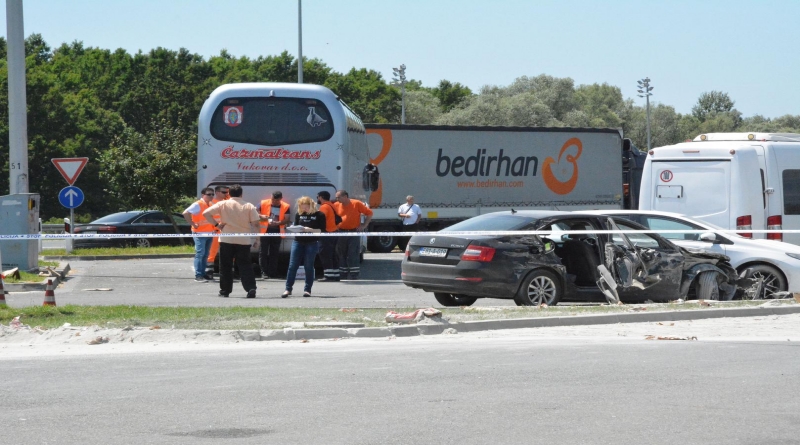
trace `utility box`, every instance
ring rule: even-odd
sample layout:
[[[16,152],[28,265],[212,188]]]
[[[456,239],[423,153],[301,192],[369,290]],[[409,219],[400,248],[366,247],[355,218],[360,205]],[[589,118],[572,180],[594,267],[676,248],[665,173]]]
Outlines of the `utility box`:
[[[17,194],[0,196],[0,235],[27,235],[39,233],[39,215],[40,195],[35,193],[23,193]],[[14,238],[0,238],[0,259],[2,263],[2,270],[7,270],[16,267],[24,271],[29,271],[38,268],[38,240],[34,239]]]

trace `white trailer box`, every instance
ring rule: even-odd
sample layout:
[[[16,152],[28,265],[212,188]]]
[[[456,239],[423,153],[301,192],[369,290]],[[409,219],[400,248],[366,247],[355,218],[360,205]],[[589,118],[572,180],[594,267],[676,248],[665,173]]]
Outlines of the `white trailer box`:
[[[748,232],[749,230],[800,229],[800,134],[756,133],[711,133],[700,135],[690,142],[655,148],[649,152],[643,171],[639,207],[643,210],[661,210],[679,213],[711,223],[726,229],[739,229],[743,236],[780,240],[800,245],[800,234],[769,234]]]
[[[436,230],[479,214],[510,209],[551,209],[568,210],[621,208],[623,200],[623,137],[619,129],[496,127],[470,127],[366,124],[371,163],[377,165],[380,173],[379,185],[368,201],[374,213],[371,231],[399,231],[401,222],[396,213],[408,194],[413,195],[423,214],[420,230]],[[390,251],[398,241],[390,237],[371,237],[370,251]]]

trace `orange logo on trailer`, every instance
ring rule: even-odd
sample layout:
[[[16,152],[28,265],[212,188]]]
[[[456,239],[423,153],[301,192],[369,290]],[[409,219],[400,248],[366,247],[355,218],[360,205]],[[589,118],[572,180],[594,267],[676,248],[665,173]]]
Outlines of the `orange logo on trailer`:
[[[544,182],[549,189],[558,194],[563,195],[570,193],[575,187],[578,181],[579,173],[577,161],[581,154],[582,150],[582,144],[579,138],[571,138],[565,142],[561,149],[557,161],[551,157],[547,157],[543,163],[542,174]],[[572,165],[573,171],[571,177],[565,181],[560,181],[553,172],[553,165],[559,166],[563,155],[567,149],[574,145],[577,149],[577,153],[573,156],[572,154],[567,154],[565,158],[565,162]]]
[[[380,136],[382,140],[381,150],[378,156],[370,160],[370,163],[377,166],[383,161],[388,154],[391,148],[393,139],[391,130],[387,129],[367,129],[365,134],[376,134]],[[382,200],[382,179],[379,178],[379,184],[377,190],[370,195],[369,202],[370,207],[374,208],[380,205]]]

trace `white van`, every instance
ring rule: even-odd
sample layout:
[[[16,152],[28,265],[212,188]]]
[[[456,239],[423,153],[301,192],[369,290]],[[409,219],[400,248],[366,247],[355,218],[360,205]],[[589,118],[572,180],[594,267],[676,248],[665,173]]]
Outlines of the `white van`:
[[[650,150],[643,170],[639,209],[680,213],[729,229],[746,230],[800,230],[800,134],[778,133],[710,133],[700,135],[692,141]],[[746,237],[772,239],[800,245],[800,234],[762,233],[739,233]]]

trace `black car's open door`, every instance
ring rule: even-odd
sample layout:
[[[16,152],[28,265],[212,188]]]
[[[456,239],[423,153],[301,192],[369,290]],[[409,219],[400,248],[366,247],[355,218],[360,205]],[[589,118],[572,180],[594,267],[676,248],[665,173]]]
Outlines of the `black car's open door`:
[[[604,265],[597,266],[601,276],[597,284],[610,304],[619,302],[619,291],[625,291],[632,289],[644,290],[660,282],[661,278],[660,274],[653,274],[649,272],[659,260],[660,254],[646,247],[637,246],[623,233],[613,233],[608,236],[604,249]],[[606,229],[616,231],[621,230],[610,216],[606,221]]]

